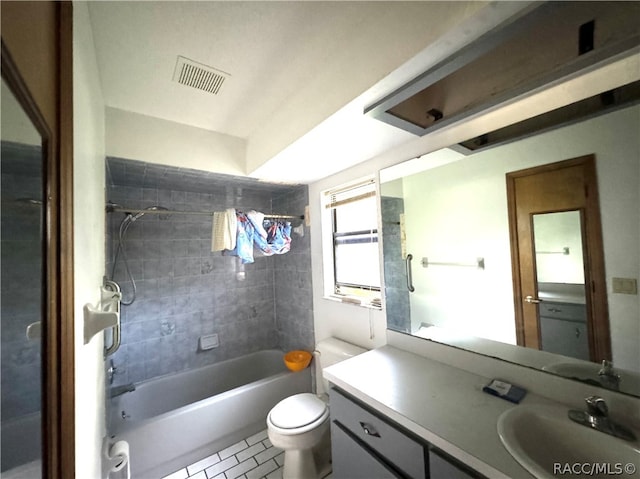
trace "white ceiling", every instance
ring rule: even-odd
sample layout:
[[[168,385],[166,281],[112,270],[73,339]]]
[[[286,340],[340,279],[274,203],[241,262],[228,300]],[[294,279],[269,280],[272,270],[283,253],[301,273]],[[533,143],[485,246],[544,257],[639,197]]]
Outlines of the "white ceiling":
[[[486,2],[396,2],[234,1],[120,2],[88,2],[105,106],[172,121],[241,138],[247,142],[247,173],[259,177],[284,181],[310,182],[367,159],[413,136],[362,116],[363,103],[394,89],[412,76],[397,76],[396,69],[441,39],[465,18],[476,15],[486,6]],[[178,54],[231,74],[217,96],[175,83],[172,79]],[[297,143],[295,163],[279,161],[270,161],[293,143]],[[301,167],[300,155],[311,152],[317,155],[325,150],[324,161]],[[449,47],[474,32],[466,24],[464,33],[445,42]],[[340,120],[320,129],[321,135],[314,130],[335,114]],[[435,56],[422,61],[434,62]],[[299,138],[311,137],[300,144]]]

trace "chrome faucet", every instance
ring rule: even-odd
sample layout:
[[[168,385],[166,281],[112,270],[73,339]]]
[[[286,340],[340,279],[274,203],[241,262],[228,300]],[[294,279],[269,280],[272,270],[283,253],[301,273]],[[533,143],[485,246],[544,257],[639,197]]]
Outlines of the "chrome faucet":
[[[624,426],[617,423],[610,419],[608,407],[604,399],[597,396],[590,396],[584,399],[587,407],[587,411],[573,410],[569,410],[568,415],[570,419],[580,424],[619,438],[630,441],[635,441],[636,437],[632,431]]]
[[[618,390],[620,382],[620,375],[615,372],[611,361],[603,360],[602,362],[602,366],[598,373],[599,379],[603,386],[609,389]]]

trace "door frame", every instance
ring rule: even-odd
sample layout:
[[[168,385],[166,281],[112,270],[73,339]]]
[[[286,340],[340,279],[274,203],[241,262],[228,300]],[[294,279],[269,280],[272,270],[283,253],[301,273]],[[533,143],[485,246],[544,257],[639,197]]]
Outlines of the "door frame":
[[[592,154],[512,172],[506,174],[510,242],[517,344],[521,346],[525,346],[525,320],[523,310],[525,304],[522,289],[523,276],[520,263],[521,253],[518,240],[516,191],[516,179],[537,174],[550,172],[569,167],[580,166],[584,169],[585,205],[581,213],[584,229],[583,233],[584,243],[585,281],[586,303],[590,358],[593,361],[611,360],[611,344],[603,243],[595,155]]]
[[[72,61],[72,3],[66,2],[2,2],[2,30],[1,55],[2,77],[43,139],[44,187],[45,198],[43,244],[43,295],[42,316],[45,322],[42,331],[42,477],[49,479],[73,479],[75,475],[75,399],[73,243],[73,84]],[[35,39],[32,35],[34,30],[39,32]]]

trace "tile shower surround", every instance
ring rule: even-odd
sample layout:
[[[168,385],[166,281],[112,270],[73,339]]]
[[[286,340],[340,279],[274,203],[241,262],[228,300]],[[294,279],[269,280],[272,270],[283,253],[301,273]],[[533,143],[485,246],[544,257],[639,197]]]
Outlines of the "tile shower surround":
[[[263,349],[271,348],[312,350],[314,346],[312,309],[309,230],[305,228],[305,236],[292,235],[292,250],[285,255],[266,257],[256,254],[254,263],[242,265],[238,258],[210,252],[212,219],[207,215],[148,214],[135,221],[126,232],[125,245],[129,266],[137,285],[137,299],[133,304],[122,308],[122,346],[112,357],[117,369],[113,385],[144,381],[158,376],[200,367]],[[150,164],[137,161],[107,158],[107,199],[134,210],[158,204],[171,210],[198,211],[221,211],[228,207],[244,210],[254,209],[267,213],[302,215],[308,200],[308,188],[303,185],[274,185],[238,177]],[[121,213],[109,213],[107,217],[107,275],[111,274],[120,223],[125,216]],[[213,350],[201,351],[198,346],[199,336],[216,333],[221,345]],[[130,298],[131,286],[124,273],[121,256],[114,277],[121,285],[125,299]]]
[[[400,216],[404,211],[404,200],[400,198],[386,197],[382,196],[381,201],[381,215],[383,223],[383,248],[385,283],[385,294],[387,305],[387,322],[395,331],[411,332],[410,298],[407,286],[407,281],[405,261],[402,256]]]

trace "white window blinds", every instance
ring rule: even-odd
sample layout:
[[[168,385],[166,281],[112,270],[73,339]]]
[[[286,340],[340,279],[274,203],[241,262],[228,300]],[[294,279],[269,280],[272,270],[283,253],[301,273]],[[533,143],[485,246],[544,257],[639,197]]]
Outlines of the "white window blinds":
[[[376,196],[375,186],[375,182],[372,178],[349,186],[327,191],[325,194],[327,197],[326,208],[333,208],[372,197]]]
[[[326,192],[326,207],[331,209],[333,240],[334,294],[364,297],[379,297],[380,283],[380,277],[377,224],[377,207],[375,181],[371,178],[358,183],[335,189]]]

